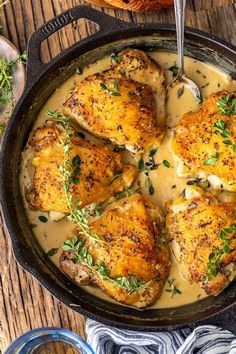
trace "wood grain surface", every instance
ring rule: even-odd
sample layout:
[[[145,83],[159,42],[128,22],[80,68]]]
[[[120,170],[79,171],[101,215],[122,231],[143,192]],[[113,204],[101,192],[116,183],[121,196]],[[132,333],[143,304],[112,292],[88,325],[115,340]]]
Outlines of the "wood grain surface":
[[[84,318],[66,307],[54,298],[15,262],[9,239],[4,231],[1,222],[0,241],[0,353],[3,353],[6,348],[16,337],[33,328],[49,326],[56,326],[70,329],[78,333],[85,338],[84,325]],[[46,21],[62,11],[79,4],[87,4],[83,0],[12,0],[4,7],[0,20],[1,26],[1,34],[10,39],[22,53],[26,48],[28,39],[33,32]],[[236,45],[236,0],[187,0],[186,24],[212,33]],[[78,24],[69,25],[66,29],[52,36],[49,41],[42,46],[42,57],[45,63],[66,47],[96,31],[96,25],[81,20]],[[134,22],[174,22],[174,9],[166,9],[156,14],[140,14],[110,9],[100,10],[124,20]],[[210,322],[220,324],[225,321],[228,328],[233,326],[236,310],[232,310],[223,315],[215,318]]]

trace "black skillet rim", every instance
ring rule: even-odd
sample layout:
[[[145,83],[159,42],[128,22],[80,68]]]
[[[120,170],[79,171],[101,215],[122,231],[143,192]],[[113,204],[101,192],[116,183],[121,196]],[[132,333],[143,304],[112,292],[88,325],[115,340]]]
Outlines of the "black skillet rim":
[[[133,324],[126,323],[126,316],[115,319],[110,319],[107,313],[105,315],[92,312],[83,308],[74,308],[71,304],[68,294],[63,293],[63,288],[54,284],[50,284],[40,272],[27,263],[24,256],[24,252],[15,232],[9,212],[7,202],[7,176],[3,177],[4,166],[8,166],[4,158],[4,152],[9,148],[8,145],[10,139],[12,127],[16,119],[19,108],[23,103],[28,94],[32,88],[36,84],[49,68],[53,67],[56,62],[61,61],[73,51],[81,49],[83,53],[88,51],[85,47],[91,47],[92,43],[92,49],[106,44],[105,37],[109,35],[109,40],[117,41],[117,34],[119,39],[126,38],[131,38],[135,36],[135,32],[139,36],[145,36],[162,31],[171,33],[175,33],[175,26],[168,24],[145,24],[137,25],[125,23],[119,20],[119,26],[114,29],[96,34],[84,40],[61,53],[59,56],[52,60],[50,64],[44,69],[38,77],[34,78],[33,83],[28,83],[24,92],[14,112],[5,134],[2,147],[0,158],[1,177],[0,184],[0,196],[2,211],[4,217],[4,221],[11,238],[15,257],[18,262],[24,269],[30,273],[53,295],[60,301],[74,310],[88,317],[108,325],[127,329],[138,330],[142,329],[148,331],[154,331],[158,329],[169,329],[180,328],[192,322],[196,323],[201,320],[209,318],[225,310],[234,304],[236,299],[229,300],[227,304],[223,304],[221,307],[209,314],[200,318],[190,320],[190,322],[180,322],[170,321],[170,324],[166,323],[162,325],[161,323],[149,320],[140,320],[140,324],[132,323]],[[193,38],[199,39],[216,49],[225,50],[229,52],[232,56],[236,54],[236,49],[224,41],[208,33],[190,28],[186,28],[186,36]],[[85,6],[81,6],[86,12],[89,8]],[[96,16],[100,16],[99,11],[92,10],[96,12]],[[97,44],[103,39],[102,44]],[[122,36],[129,35],[126,37]]]

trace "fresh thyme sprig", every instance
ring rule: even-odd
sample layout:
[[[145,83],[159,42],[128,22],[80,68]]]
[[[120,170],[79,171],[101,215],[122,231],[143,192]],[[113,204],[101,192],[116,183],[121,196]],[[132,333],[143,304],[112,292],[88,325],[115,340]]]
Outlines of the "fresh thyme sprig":
[[[233,142],[229,132],[227,128],[227,124],[221,119],[220,119],[213,125],[216,130],[216,131],[220,132],[222,137],[225,138],[229,138],[222,141],[226,145],[230,145],[235,153],[236,151],[236,144]]]
[[[79,200],[73,198],[73,193],[71,188],[72,184],[75,185],[79,183],[78,176],[80,172],[80,159],[78,155],[75,155],[71,160],[71,153],[72,149],[71,144],[71,140],[74,136],[74,131],[70,124],[70,117],[66,116],[61,113],[57,111],[49,111],[46,112],[47,116],[54,119],[58,122],[62,123],[65,131],[65,135],[61,141],[63,145],[64,153],[64,157],[63,164],[59,168],[62,174],[63,180],[63,186],[67,202],[67,206],[70,213],[68,217],[69,219],[79,226],[81,230],[80,233],[97,241],[105,242],[100,236],[95,233],[91,232],[89,227],[87,218],[89,215],[89,209],[85,207],[86,208],[81,209],[77,208],[83,203]]]
[[[149,177],[149,173],[150,171],[158,169],[158,168],[160,164],[156,164],[154,158],[155,155],[158,149],[155,145],[150,149],[149,154],[149,159],[146,163],[143,158],[143,156],[138,162],[138,168],[139,172],[143,172],[146,176],[147,177],[145,183],[145,185],[149,191],[150,196],[151,195],[154,194],[155,191],[153,186],[151,178]]]
[[[176,287],[175,283],[174,285],[175,279],[167,279],[167,284],[168,282],[169,288],[165,290],[167,291],[165,292],[169,292],[171,293],[171,297],[173,297],[175,295],[180,294],[178,295],[182,294],[182,291]]]
[[[26,62],[26,53],[23,53],[23,54],[13,61],[8,61],[8,60],[4,58],[0,59],[0,108],[4,106],[8,106],[8,110],[5,114],[4,120],[7,121],[10,117],[13,111],[15,104],[15,98],[13,93],[14,75],[14,69],[17,64],[21,62],[24,63]],[[0,125],[0,133],[4,132],[4,131],[6,127],[6,123],[4,121],[4,123]]]
[[[223,241],[223,243],[222,247],[217,247],[215,246],[213,247],[214,251],[210,253],[209,258],[209,260],[207,264],[208,273],[206,279],[208,281],[209,281],[218,274],[218,268],[221,264],[223,255],[226,254],[230,252],[230,246],[231,238],[227,238],[227,234],[231,234],[236,232],[236,224],[232,224],[229,228],[225,228],[221,230],[219,235],[221,240]]]
[[[116,78],[113,83],[111,87],[108,87],[105,83],[101,82],[100,85],[101,88],[108,94],[112,96],[121,96],[120,92],[119,91],[119,82]]]
[[[231,115],[236,114],[236,96],[235,98],[233,94],[229,94],[222,97],[217,101],[216,100],[216,104],[220,113],[224,115]]]
[[[124,287],[127,293],[131,294],[140,290],[144,285],[147,286],[148,284],[143,281],[138,280],[133,274],[129,278],[122,276],[113,278],[109,277],[109,271],[105,266],[104,262],[100,262],[96,264],[95,263],[93,258],[89,252],[87,247],[85,245],[85,240],[78,240],[77,236],[73,236],[70,240],[66,240],[64,243],[63,248],[64,251],[72,251],[75,257],[71,260],[75,263],[79,263],[86,266],[89,266],[93,274],[97,274],[101,277],[103,281],[107,281],[115,285],[119,289]]]

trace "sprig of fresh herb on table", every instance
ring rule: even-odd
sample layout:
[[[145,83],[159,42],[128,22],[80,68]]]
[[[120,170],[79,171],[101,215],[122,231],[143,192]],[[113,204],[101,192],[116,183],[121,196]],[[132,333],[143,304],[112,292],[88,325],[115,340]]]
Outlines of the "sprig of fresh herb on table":
[[[223,255],[229,253],[230,251],[230,245],[231,239],[226,236],[233,233],[236,233],[236,224],[232,224],[229,228],[225,228],[221,230],[219,235],[221,240],[223,241],[223,243],[222,247],[218,247],[214,246],[213,248],[213,252],[211,252],[209,256],[209,260],[207,264],[208,273],[206,279],[208,282],[218,274],[218,268],[221,264]]]
[[[100,236],[95,233],[91,232],[89,227],[87,218],[89,215],[89,209],[87,208],[79,209],[79,206],[83,203],[79,200],[73,198],[73,186],[79,183],[78,175],[80,171],[80,165],[81,161],[78,154],[71,158],[72,147],[71,146],[71,140],[74,136],[74,131],[70,125],[70,117],[66,116],[61,113],[57,111],[52,112],[48,110],[47,116],[54,119],[58,122],[62,123],[63,127],[65,131],[65,135],[62,140],[63,147],[64,151],[64,158],[63,163],[59,168],[62,174],[63,180],[63,186],[67,202],[67,206],[70,213],[68,218],[80,227],[81,231],[79,233],[95,240],[104,242]]]
[[[111,87],[108,87],[105,83],[101,82],[100,85],[101,88],[108,94],[112,96],[121,96],[120,92],[119,91],[119,82],[116,78],[113,83]]]
[[[86,266],[89,266],[93,274],[96,274],[101,277],[103,281],[107,281],[115,285],[119,289],[124,287],[127,293],[131,294],[140,290],[144,285],[147,286],[145,282],[137,279],[133,274],[128,278],[123,276],[115,277],[113,278],[109,277],[109,271],[105,266],[104,262],[100,262],[96,264],[95,263],[93,258],[89,252],[87,247],[85,245],[85,240],[78,240],[77,236],[73,236],[70,240],[66,240],[64,243],[63,248],[64,251],[71,251],[74,255],[76,257],[71,260],[75,263],[79,263]]]
[[[236,96],[235,98],[233,94],[228,94],[228,95],[221,97],[217,102],[216,100],[216,104],[220,113],[224,115],[231,115],[236,114]]]
[[[173,297],[173,296],[178,294],[182,294],[181,290],[177,288],[175,284],[174,285],[175,279],[167,279],[167,282],[169,286],[168,290],[167,288],[166,291],[167,292],[171,293],[171,297]]]
[[[220,153],[218,152],[217,151],[215,156],[210,156],[210,158],[206,159],[203,161],[203,165],[206,166],[212,165],[219,159]]]
[[[159,164],[156,164],[154,158],[155,155],[158,149],[155,145],[149,150],[149,159],[146,163],[143,158],[143,156],[138,162],[138,168],[139,172],[143,172],[146,176],[145,186],[148,188],[149,192],[150,195],[154,194],[154,188],[151,180],[149,176],[149,172],[153,170],[156,170],[159,166]]]
[[[236,144],[233,142],[228,129],[227,128],[227,124],[221,119],[219,119],[213,126],[216,130],[216,131],[220,132],[222,137],[225,138],[229,138],[224,140],[223,139],[223,143],[232,147],[233,151],[236,152]]]
[[[9,0],[0,0],[0,8],[4,6],[5,5],[11,1]]]
[[[5,115],[4,120],[7,121],[10,117],[13,111],[15,104],[15,100],[13,92],[14,78],[14,69],[17,64],[21,62],[24,63],[26,62],[26,53],[23,53],[23,54],[13,61],[8,61],[8,60],[4,58],[0,59],[0,109],[4,106],[8,106],[8,110]],[[6,127],[6,123],[4,121],[4,123],[0,125],[0,133],[4,132],[4,131]]]

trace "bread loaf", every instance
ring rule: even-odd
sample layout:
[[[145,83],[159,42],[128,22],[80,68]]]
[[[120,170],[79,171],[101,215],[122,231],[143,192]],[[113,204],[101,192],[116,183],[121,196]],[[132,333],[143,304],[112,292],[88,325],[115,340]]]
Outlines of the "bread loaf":
[[[116,7],[117,7],[128,10],[138,12],[153,12],[160,11],[162,7],[169,7],[173,5],[173,0],[104,0],[108,3]]]

